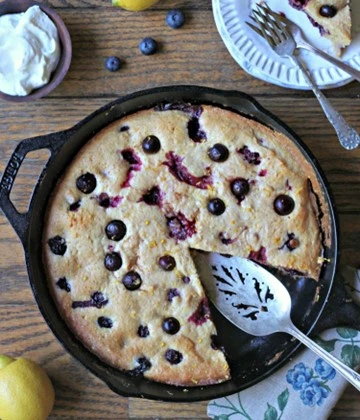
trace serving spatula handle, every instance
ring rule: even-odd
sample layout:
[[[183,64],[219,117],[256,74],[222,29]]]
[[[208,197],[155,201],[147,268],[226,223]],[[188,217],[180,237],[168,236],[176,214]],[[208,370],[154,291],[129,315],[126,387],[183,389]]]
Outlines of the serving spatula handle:
[[[311,350],[319,356],[330,365],[358,390],[360,391],[360,375],[355,371],[346,365],[338,359],[329,353],[308,337],[304,334],[292,324],[291,324],[286,331],[288,333],[296,338]]]

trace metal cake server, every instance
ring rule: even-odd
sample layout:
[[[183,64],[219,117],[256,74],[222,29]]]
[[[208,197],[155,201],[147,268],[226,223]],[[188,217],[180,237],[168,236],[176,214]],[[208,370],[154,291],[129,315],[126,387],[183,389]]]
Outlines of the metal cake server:
[[[227,257],[214,253],[194,253],[194,260],[202,282],[209,298],[214,305],[229,321],[242,330],[254,336],[263,336],[278,332],[285,332],[296,338],[324,360],[360,391],[360,375],[322,348],[299,330],[292,322],[290,317],[291,305],[291,297],[284,285],[273,275],[258,264],[250,260],[236,257]]]

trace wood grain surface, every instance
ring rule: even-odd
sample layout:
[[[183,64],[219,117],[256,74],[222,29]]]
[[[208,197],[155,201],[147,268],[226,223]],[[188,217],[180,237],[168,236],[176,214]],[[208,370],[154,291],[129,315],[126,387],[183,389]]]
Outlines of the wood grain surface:
[[[318,160],[328,180],[333,193],[340,222],[341,240],[341,263],[360,266],[360,148],[349,153],[340,147],[333,131],[312,94],[273,86],[247,75],[232,59],[221,40],[214,24],[210,0],[162,0],[151,9],[140,13],[132,13],[112,7],[109,0],[51,0],[44,3],[57,9],[69,29],[73,45],[73,58],[70,70],[62,84],[49,96],[33,103],[19,104],[0,102],[0,173],[20,140],[69,128],[99,107],[124,94],[155,86],[175,84],[198,84],[224,89],[237,89],[254,96],[261,104],[288,124],[303,140]],[[0,213],[0,354],[28,357],[42,364],[50,374],[56,390],[56,403],[50,419],[156,419],[196,419],[207,418],[206,411],[207,403],[176,404],[124,398],[114,393],[66,352],[53,335],[39,312],[29,285],[21,244],[5,217]],[[47,158],[47,152],[39,151],[28,155],[18,175],[11,197],[19,211],[25,212],[32,189]],[[360,131],[360,84],[352,83],[345,87],[325,92],[337,109]],[[360,419],[360,401],[358,392],[349,386],[333,411],[331,419]],[[177,31],[167,27],[164,22],[167,9],[181,7],[186,15],[186,25]],[[160,50],[155,56],[144,56],[139,53],[138,44],[144,36],[151,36],[160,42]],[[125,63],[120,71],[112,74],[104,69],[104,59],[110,55],[118,55]]]

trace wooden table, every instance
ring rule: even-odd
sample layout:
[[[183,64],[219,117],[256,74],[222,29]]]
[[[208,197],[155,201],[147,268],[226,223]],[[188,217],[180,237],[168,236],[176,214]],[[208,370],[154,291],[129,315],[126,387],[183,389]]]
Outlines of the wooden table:
[[[150,87],[174,84],[197,84],[226,89],[237,89],[252,95],[263,105],[293,128],[310,148],[322,166],[333,190],[340,220],[342,263],[359,266],[360,226],[360,148],[349,153],[340,147],[334,132],[311,93],[283,89],[255,79],[244,72],[232,59],[221,40],[214,24],[210,0],[164,0],[150,10],[139,13],[131,13],[112,7],[110,0],[50,0],[45,3],[57,9],[70,31],[73,45],[73,58],[70,70],[62,84],[48,97],[29,104],[18,104],[0,101],[0,171],[2,171],[17,143],[22,139],[68,128],[99,107],[124,94]],[[55,338],[40,314],[29,286],[21,244],[4,216],[0,215],[0,353],[28,357],[42,364],[50,374],[56,390],[56,402],[51,418],[102,419],[145,418],[206,418],[206,402],[189,404],[170,404],[123,398],[112,392],[65,351]],[[33,152],[28,156],[19,173],[12,197],[19,210],[24,212],[29,195],[47,156],[45,152]],[[345,87],[326,92],[336,108],[360,131],[360,84],[352,83]],[[360,396],[350,385],[334,409],[331,419],[360,418]],[[186,14],[186,24],[182,29],[174,30],[166,26],[164,21],[167,10],[180,6]],[[145,35],[155,38],[161,45],[160,52],[153,56],[142,56],[138,49],[138,43]],[[124,62],[123,68],[114,74],[105,70],[104,59],[111,55],[118,55]]]

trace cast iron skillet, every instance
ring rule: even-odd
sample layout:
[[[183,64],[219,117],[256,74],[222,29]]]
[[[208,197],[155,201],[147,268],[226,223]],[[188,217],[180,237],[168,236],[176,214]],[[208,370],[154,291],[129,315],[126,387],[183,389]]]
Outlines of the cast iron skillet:
[[[95,112],[69,130],[24,140],[18,144],[4,172],[0,186],[0,206],[22,242],[31,286],[39,308],[49,326],[66,349],[92,372],[108,384],[111,389],[124,396],[141,397],[177,402],[199,401],[227,395],[244,389],[264,379],[287,361],[299,347],[299,343],[285,334],[275,334],[265,337],[252,337],[242,332],[227,321],[213,308],[213,314],[221,340],[226,350],[232,373],[232,379],[226,383],[203,387],[185,388],[156,383],[109,367],[84,347],[74,336],[60,317],[50,295],[43,266],[41,244],[44,218],[47,202],[56,182],[80,148],[100,129],[126,114],[164,102],[183,102],[215,104],[247,115],[285,134],[292,139],[313,166],[323,188],[325,198],[330,210],[332,230],[331,246],[324,255],[331,261],[323,268],[319,283],[303,278],[295,280],[286,275],[281,278],[291,293],[293,305],[292,316],[296,325],[309,334],[316,326],[316,332],[331,326],[347,325],[355,327],[356,320],[360,320],[360,309],[350,302],[340,284],[333,289],[328,303],[330,291],[333,285],[338,256],[338,240],[337,223],[327,182],[317,162],[301,140],[283,123],[259,105],[252,97],[236,91],[223,91],[194,86],[170,86],[143,91],[118,99]],[[44,148],[49,149],[51,156],[37,182],[27,213],[20,214],[9,199],[11,189],[20,166],[28,152]],[[319,320],[326,304],[327,311]]]

